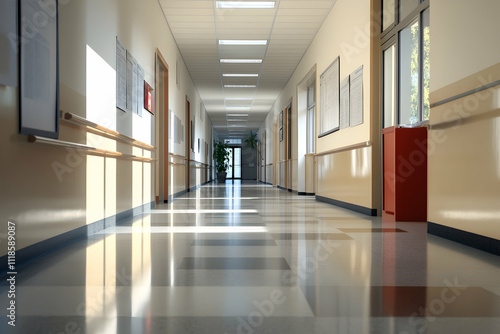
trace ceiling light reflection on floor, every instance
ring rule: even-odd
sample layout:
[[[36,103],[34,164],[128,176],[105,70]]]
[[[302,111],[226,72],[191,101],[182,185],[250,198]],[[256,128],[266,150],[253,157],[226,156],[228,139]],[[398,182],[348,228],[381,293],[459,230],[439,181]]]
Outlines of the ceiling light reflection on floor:
[[[144,214],[162,214],[179,213],[177,214],[194,213],[256,213],[259,211],[252,209],[227,209],[229,210],[223,209],[187,209],[185,210],[155,210],[147,212],[144,212]]]
[[[141,233],[150,233],[159,234],[163,233],[167,234],[174,233],[183,233],[187,234],[192,233],[215,233],[219,234],[224,233],[268,233],[268,228],[261,226],[162,226],[140,227],[118,226],[117,227],[109,228],[108,233],[110,232],[118,234]],[[102,231],[97,233],[98,234],[102,234]]]

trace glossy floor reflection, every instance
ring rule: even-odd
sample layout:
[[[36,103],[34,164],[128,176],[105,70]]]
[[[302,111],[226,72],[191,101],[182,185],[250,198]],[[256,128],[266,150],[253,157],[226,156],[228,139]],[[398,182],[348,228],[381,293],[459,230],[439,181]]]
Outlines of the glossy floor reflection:
[[[426,234],[426,225],[421,223],[396,223],[377,217],[369,217],[268,186],[249,182],[205,186],[173,202],[144,213],[56,252],[19,269],[17,285],[17,328],[8,327],[4,318],[0,325],[0,333],[135,333],[301,333],[357,333],[500,333],[500,259],[496,256]],[[0,300],[7,301],[5,281],[0,287]]]

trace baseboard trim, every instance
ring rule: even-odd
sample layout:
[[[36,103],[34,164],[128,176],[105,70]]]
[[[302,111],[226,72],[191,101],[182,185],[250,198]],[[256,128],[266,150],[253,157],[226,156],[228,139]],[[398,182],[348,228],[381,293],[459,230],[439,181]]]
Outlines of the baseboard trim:
[[[321,196],[317,195],[315,195],[316,200],[322,202],[328,203],[337,206],[347,209],[370,216],[377,216],[377,209],[373,209],[346,202],[341,201]]]
[[[500,240],[495,239],[488,237],[465,231],[442,225],[431,222],[428,222],[427,229],[427,233],[440,237],[475,248],[496,255],[500,256]]]
[[[173,201],[174,199],[179,197],[187,193],[187,190],[183,190],[175,194],[171,195],[168,196],[168,200],[163,202],[168,203],[169,203]]]
[[[125,220],[145,211],[155,208],[155,202],[151,202],[132,209],[128,210],[95,222],[64,233],[39,242],[16,251],[16,268],[20,268],[37,260],[45,256],[101,231],[106,228],[118,225]],[[7,268],[8,259],[8,255],[3,255],[0,259],[1,268]],[[7,270],[2,270],[0,273],[0,278],[7,274]]]
[[[298,195],[301,196],[315,196],[315,193],[299,192],[298,191]]]

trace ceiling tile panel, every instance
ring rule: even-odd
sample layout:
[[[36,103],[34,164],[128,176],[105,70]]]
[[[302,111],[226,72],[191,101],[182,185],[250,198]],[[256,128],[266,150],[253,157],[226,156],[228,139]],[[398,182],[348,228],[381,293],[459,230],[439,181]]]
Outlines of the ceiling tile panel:
[[[158,0],[191,76],[217,132],[233,137],[247,136],[249,131],[259,128],[328,14],[337,0],[277,0],[275,9],[222,9],[214,8],[215,0]],[[218,39],[241,39],[250,40],[261,39],[269,41],[267,46],[234,46],[218,45]],[[245,130],[245,132],[228,131],[227,113],[249,113],[247,121],[242,123],[245,127],[228,127],[232,130]],[[263,59],[263,64],[220,64],[220,58],[231,59]],[[259,77],[222,77],[226,74],[259,74]],[[257,85],[252,88],[229,88],[222,85]]]

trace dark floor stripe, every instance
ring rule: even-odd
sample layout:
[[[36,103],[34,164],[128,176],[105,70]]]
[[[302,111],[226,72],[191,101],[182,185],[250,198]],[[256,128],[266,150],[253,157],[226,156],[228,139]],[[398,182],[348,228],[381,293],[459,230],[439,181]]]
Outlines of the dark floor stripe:
[[[345,233],[407,233],[407,231],[401,229],[395,228],[339,228],[337,229]]]
[[[319,234],[315,233],[280,233],[276,234],[272,234],[272,237],[277,240],[353,240],[353,238],[343,233],[323,233]]]
[[[203,240],[194,240],[191,246],[276,246],[275,240],[266,239],[262,240],[256,239],[231,239],[227,240],[223,239],[207,239]]]
[[[284,258],[247,258],[237,257],[233,258],[227,257],[185,257],[179,267],[179,269],[202,269],[225,270],[290,270],[290,267]]]

